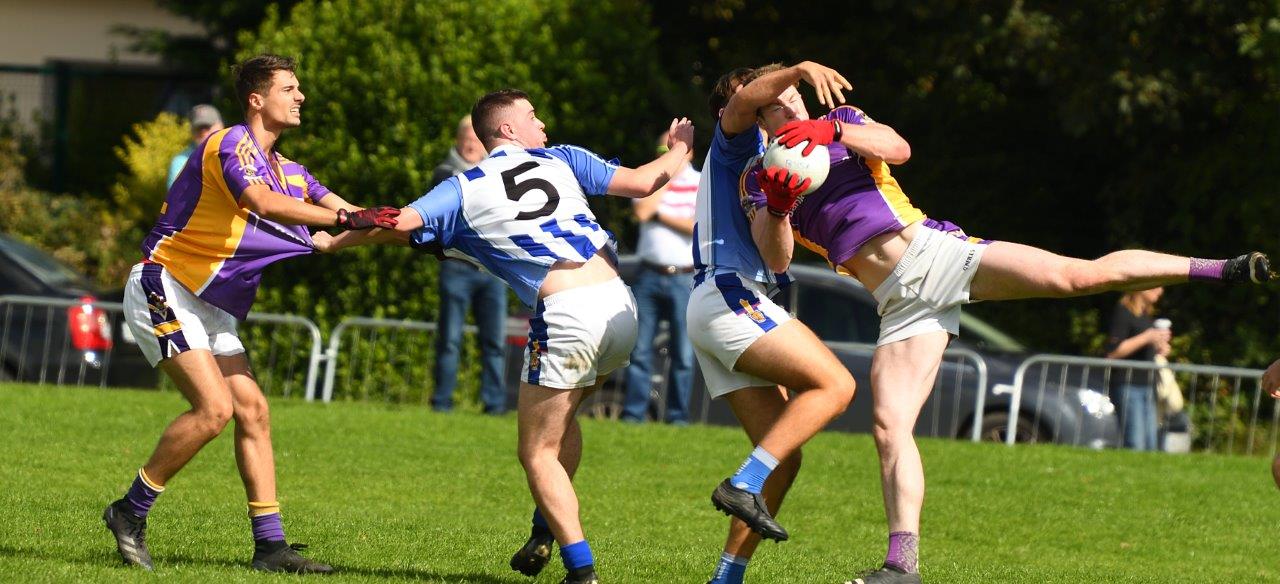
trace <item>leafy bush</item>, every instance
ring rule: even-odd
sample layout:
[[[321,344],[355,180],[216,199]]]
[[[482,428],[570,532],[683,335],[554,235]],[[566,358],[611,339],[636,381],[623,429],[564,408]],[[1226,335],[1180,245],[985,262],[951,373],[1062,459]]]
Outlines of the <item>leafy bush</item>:
[[[355,204],[408,204],[427,190],[433,169],[451,146],[457,121],[486,91],[513,86],[529,91],[554,143],[576,143],[636,166],[651,159],[651,138],[670,121],[666,113],[652,113],[647,94],[656,79],[654,45],[647,6],[637,2],[578,0],[504,0],[495,2],[378,0],[339,0],[296,4],[286,21],[273,12],[256,34],[241,35],[239,59],[267,51],[299,58],[299,77],[307,97],[303,126],[285,134],[279,146],[281,152],[307,166],[322,182]],[[327,330],[345,316],[362,316],[433,321],[438,308],[436,260],[407,249],[380,248],[347,250],[333,257],[314,257],[282,262],[268,270],[255,309],[266,312],[289,312],[307,315]],[[431,343],[421,343],[401,372],[405,378],[430,384]],[[620,223],[628,209],[624,201],[596,201],[592,202],[605,227]],[[475,404],[476,360],[464,358],[461,387],[472,391],[463,401]],[[341,380],[352,363],[368,362],[372,354],[344,347]],[[400,399],[419,400],[422,393],[415,392]]]
[[[151,223],[158,214],[167,192],[166,180],[171,159],[189,144],[191,133],[189,123],[178,116],[167,112],[162,112],[153,120],[136,124],[132,128],[132,135],[125,136],[122,144],[113,150],[126,169],[109,189],[115,205],[114,211],[124,226],[145,230],[151,228]]]

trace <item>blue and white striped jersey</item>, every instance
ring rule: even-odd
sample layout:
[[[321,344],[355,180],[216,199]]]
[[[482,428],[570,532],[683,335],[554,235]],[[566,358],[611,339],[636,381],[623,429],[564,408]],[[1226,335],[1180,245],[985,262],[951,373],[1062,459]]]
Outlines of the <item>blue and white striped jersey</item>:
[[[716,275],[733,273],[768,285],[786,285],[789,281],[786,274],[773,274],[766,266],[752,238],[750,223],[742,207],[740,197],[740,183],[750,162],[764,151],[760,130],[755,126],[731,138],[726,138],[718,121],[703,168],[698,192],[694,236],[694,257],[696,269],[695,286]]]
[[[423,217],[424,225],[410,235],[415,246],[441,246],[447,256],[469,260],[504,280],[527,306],[535,306],[539,288],[551,266],[560,261],[585,262],[607,245],[612,235],[600,227],[588,205],[586,195],[605,195],[617,166],[578,146],[565,145],[532,150],[506,144],[493,149],[490,156],[468,171],[445,181],[409,205]]]

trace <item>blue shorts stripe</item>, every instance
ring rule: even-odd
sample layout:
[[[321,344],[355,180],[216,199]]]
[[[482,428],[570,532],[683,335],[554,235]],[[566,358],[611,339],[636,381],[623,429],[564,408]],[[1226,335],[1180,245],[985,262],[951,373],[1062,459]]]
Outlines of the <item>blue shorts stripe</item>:
[[[754,292],[743,286],[737,274],[717,274],[715,278],[715,284],[728,308],[736,314],[745,316],[758,325],[763,331],[767,332],[778,326],[775,322],[759,309],[760,301]]]
[[[548,328],[544,318],[546,308],[543,300],[538,300],[535,314],[530,320],[530,329],[528,347],[528,375],[525,381],[533,385],[539,385],[540,379],[542,360],[548,349],[547,345],[549,340]]]

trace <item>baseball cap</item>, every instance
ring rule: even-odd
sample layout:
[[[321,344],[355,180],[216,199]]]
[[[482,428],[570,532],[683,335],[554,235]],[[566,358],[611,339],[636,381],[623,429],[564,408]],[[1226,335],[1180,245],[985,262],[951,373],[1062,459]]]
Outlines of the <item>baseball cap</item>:
[[[208,104],[200,104],[193,107],[189,114],[189,120],[192,127],[197,129],[223,125],[223,121],[221,116],[217,109],[213,106]]]

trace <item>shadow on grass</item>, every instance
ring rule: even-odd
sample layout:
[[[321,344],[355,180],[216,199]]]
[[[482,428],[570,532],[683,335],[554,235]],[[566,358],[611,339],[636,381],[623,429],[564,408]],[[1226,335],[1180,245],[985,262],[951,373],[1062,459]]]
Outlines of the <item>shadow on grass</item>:
[[[456,573],[406,568],[375,568],[334,565],[335,574],[372,577],[483,584],[509,584],[528,581],[514,576],[504,578],[482,573]],[[61,553],[54,551],[0,545],[0,557],[20,558],[64,562],[94,566],[126,569],[115,551],[109,548],[98,551],[77,554]],[[250,570],[249,561],[190,556],[179,554],[167,554],[153,558],[159,573],[163,574],[166,567],[181,565],[195,565],[237,570]]]

